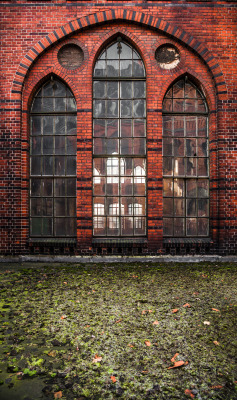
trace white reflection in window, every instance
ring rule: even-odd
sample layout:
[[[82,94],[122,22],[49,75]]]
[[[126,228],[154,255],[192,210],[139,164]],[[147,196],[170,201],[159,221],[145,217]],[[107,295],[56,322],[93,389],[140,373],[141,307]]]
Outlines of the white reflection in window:
[[[121,213],[120,215],[119,207],[119,203],[109,204],[109,215],[117,216],[122,215],[124,215],[124,206],[125,205],[121,204]],[[119,227],[119,217],[109,217],[108,220],[108,227],[111,229],[118,229]]]
[[[134,177],[135,175],[134,182],[137,183],[145,183],[145,178],[142,176],[145,176],[145,170],[140,166],[136,166],[134,169]]]
[[[134,222],[134,227],[137,229],[141,229],[142,227],[142,219],[141,217],[137,217],[143,215],[142,206],[142,205],[138,203],[133,203],[135,204],[129,204],[128,207],[128,211],[129,215],[135,215]]]
[[[94,215],[97,216],[104,215],[104,204],[96,203],[98,204],[94,204]],[[105,225],[105,219],[101,217],[97,217],[99,218],[94,218],[95,226],[95,228],[100,229],[104,229]]]
[[[95,184],[99,184],[101,183],[101,179],[100,176],[99,178],[100,174],[97,168],[94,168],[94,169],[93,173],[95,178],[94,177],[94,182]]]
[[[119,158],[117,157],[109,157],[107,160],[107,175],[114,176],[118,176],[119,174]],[[125,165],[124,159],[121,159],[120,162],[120,174],[123,175],[124,175]],[[119,182],[119,178],[116,179],[107,177],[107,183],[117,183]],[[114,153],[112,154],[116,154],[118,153]]]

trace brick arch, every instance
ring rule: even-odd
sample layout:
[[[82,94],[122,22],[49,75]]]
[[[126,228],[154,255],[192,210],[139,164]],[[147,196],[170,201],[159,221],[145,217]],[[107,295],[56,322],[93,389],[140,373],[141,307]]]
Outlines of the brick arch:
[[[185,31],[178,27],[148,13],[144,13],[127,9],[117,8],[119,9],[110,9],[85,16],[71,21],[55,30],[43,38],[34,45],[23,58],[19,66],[14,79],[11,92],[12,96],[21,99],[22,87],[26,76],[33,63],[36,61],[39,56],[54,44],[72,34],[81,30],[104,23],[113,22],[122,20],[123,21],[141,24],[152,29],[160,31],[177,40],[196,53],[208,67],[211,73],[215,83],[217,96],[221,100],[226,99],[227,91],[226,84],[223,77],[223,74],[216,59],[204,44]]]

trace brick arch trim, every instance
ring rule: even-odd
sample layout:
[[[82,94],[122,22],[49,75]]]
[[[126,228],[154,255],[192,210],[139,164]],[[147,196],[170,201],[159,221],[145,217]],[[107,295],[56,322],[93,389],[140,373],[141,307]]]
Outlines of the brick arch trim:
[[[117,9],[110,9],[85,16],[71,21],[55,30],[43,38],[34,45],[23,58],[20,63],[14,79],[11,92],[13,96],[20,99],[25,78],[33,63],[35,63],[39,56],[54,44],[73,33],[95,25],[122,20],[123,21],[141,24],[152,29],[163,32],[181,42],[193,51],[196,52],[208,67],[214,80],[216,88],[216,92],[219,100],[226,100],[227,90],[223,74],[217,61],[213,55],[204,44],[182,29],[158,17],[154,17],[148,13],[144,13],[127,9],[126,10],[119,8]]]

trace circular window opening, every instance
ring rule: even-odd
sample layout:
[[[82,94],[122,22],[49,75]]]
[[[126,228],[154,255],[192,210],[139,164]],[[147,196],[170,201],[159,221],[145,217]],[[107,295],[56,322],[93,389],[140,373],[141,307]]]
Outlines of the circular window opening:
[[[174,68],[179,64],[180,60],[180,55],[178,49],[173,45],[169,44],[165,44],[156,49],[155,56],[155,57],[159,65],[162,69],[166,69],[169,70]]]
[[[68,44],[66,45],[65,45],[59,50],[58,55],[58,60],[61,66],[62,66],[67,69],[72,70],[73,70],[79,67],[82,63],[84,59],[84,55],[83,51],[78,45],[74,44]]]

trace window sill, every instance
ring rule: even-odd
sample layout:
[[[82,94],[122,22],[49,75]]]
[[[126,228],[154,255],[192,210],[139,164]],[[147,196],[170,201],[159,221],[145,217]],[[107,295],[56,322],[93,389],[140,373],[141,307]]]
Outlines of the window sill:
[[[44,244],[55,245],[62,244],[62,245],[66,244],[71,245],[76,244],[77,241],[76,238],[30,238],[29,240],[29,244]]]
[[[186,238],[163,238],[163,243],[166,244],[199,244],[208,243],[212,243],[212,241],[210,237],[201,237],[197,238],[193,237],[188,238],[184,237]]]
[[[133,237],[129,238],[93,238],[92,241],[93,244],[98,246],[102,244],[109,245],[131,245],[132,243],[139,244],[146,244],[147,242],[147,238],[142,237],[140,238],[136,238]]]

